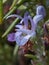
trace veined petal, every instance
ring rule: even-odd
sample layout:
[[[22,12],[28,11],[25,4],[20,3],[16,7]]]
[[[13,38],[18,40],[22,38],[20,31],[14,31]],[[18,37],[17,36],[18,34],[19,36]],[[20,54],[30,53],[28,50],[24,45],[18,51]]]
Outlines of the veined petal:
[[[43,16],[41,15],[37,15],[33,17],[33,22],[36,24],[41,20],[43,19]]]
[[[28,41],[30,38],[30,36],[28,35],[26,36],[21,40],[20,45],[21,46],[25,45]]]
[[[36,33],[35,35],[35,32],[30,33],[32,34],[27,35],[24,37],[23,38],[20,43],[20,46],[23,46],[24,45],[29,41],[30,37],[35,37]]]
[[[7,40],[11,42],[14,42],[15,40],[15,33],[11,33],[7,35]]]
[[[24,36],[19,35],[21,36],[16,37],[16,42],[18,46],[22,46],[24,44],[21,44],[22,39],[23,41]]]
[[[16,29],[16,31],[21,32],[26,34],[30,34],[34,31],[31,30],[25,29]]]
[[[18,24],[18,25],[15,26],[16,28],[23,29],[23,26]]]
[[[20,46],[20,43],[22,38],[21,34],[22,36],[22,32],[16,32],[15,35],[15,40],[18,46]]]
[[[46,16],[46,12],[44,6],[40,5],[38,7],[37,5],[36,11],[36,15],[43,15],[44,18]]]
[[[14,14],[13,15],[9,15],[6,19],[13,17],[16,17],[22,19],[22,17],[18,15]]]
[[[21,35],[23,33],[21,32],[16,32],[15,34],[15,38]]]

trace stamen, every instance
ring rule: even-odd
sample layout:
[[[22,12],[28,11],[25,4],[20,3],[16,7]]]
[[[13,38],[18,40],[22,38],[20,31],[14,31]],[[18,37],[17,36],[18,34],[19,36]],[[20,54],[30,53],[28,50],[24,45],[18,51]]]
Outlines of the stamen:
[[[22,19],[22,17],[18,15],[14,14],[9,16],[5,19],[7,19],[12,17],[16,17]]]

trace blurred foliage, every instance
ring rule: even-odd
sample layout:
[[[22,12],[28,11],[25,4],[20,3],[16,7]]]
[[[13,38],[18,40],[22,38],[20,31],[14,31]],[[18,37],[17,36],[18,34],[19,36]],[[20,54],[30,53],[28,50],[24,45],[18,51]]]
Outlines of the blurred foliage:
[[[3,3],[2,4],[3,0],[0,0],[0,24],[2,24],[3,20],[2,21],[3,15],[3,5],[2,7]]]

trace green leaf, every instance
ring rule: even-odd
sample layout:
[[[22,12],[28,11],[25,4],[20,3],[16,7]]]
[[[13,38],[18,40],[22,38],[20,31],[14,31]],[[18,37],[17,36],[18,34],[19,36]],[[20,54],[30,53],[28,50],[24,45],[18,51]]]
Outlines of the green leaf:
[[[23,55],[28,58],[31,58],[33,60],[37,60],[38,59],[35,55],[29,54],[27,54]]]
[[[6,1],[8,0],[3,0],[3,5]]]
[[[15,20],[9,27],[2,36],[2,38],[6,36],[14,26],[18,21],[20,19],[16,18]]]
[[[27,7],[23,5],[22,4],[21,6],[17,8],[20,10],[25,10]]]
[[[20,2],[18,1],[19,2],[15,5],[17,6],[15,6],[5,15],[3,19],[4,19],[12,13],[14,13],[12,12],[24,3],[26,2],[30,2],[30,0],[25,1],[27,0],[20,0]]]
[[[14,49],[14,51],[13,55],[15,56],[18,52],[19,46],[17,44]]]
[[[40,62],[35,65],[44,65]]]
[[[2,24],[3,20],[3,0],[0,0],[0,24]]]
[[[13,0],[13,2],[10,8],[10,10],[15,6],[18,0]]]
[[[15,7],[9,11],[4,17],[3,20],[13,12],[17,7]]]

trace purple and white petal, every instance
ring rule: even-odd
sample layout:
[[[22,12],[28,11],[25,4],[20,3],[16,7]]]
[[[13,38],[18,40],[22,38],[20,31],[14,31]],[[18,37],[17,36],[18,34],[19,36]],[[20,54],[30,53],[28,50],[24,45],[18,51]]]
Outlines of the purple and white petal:
[[[44,18],[46,16],[46,12],[44,6],[40,5],[38,7],[37,5],[36,11],[36,15],[43,15]]]
[[[24,26],[25,24],[27,28],[28,24],[28,18],[29,12],[27,10],[24,15],[24,17],[21,21],[20,23],[24,22]]]
[[[28,27],[28,17],[25,17],[24,20],[24,25],[27,29]]]
[[[20,43],[21,46],[25,45],[28,41],[30,38],[30,37],[31,36],[27,35],[24,37],[23,38]]]
[[[21,33],[23,32],[16,32],[15,34],[15,38],[23,34]]]
[[[20,43],[22,39],[22,32],[16,32],[15,35],[15,40],[18,46],[20,46]]]
[[[15,40],[15,33],[11,33],[7,35],[7,40],[10,42],[14,42]]]
[[[33,21],[32,17],[30,16],[28,16],[29,21],[30,19],[31,25],[31,30],[34,31],[35,31],[35,27],[36,27],[34,22]]]
[[[21,32],[25,34],[30,34],[34,31],[31,30],[25,29],[16,29],[17,32]]]
[[[15,40],[18,46],[20,46],[21,39],[22,37],[21,38],[22,32],[16,32],[15,35]]]
[[[16,39],[16,43],[19,47],[22,39],[22,36],[17,36]]]
[[[15,26],[16,28],[23,29],[23,25],[19,25],[19,24]]]
[[[6,19],[13,17],[17,17],[17,18],[21,19],[23,18],[19,15],[13,14],[14,15],[9,15]]]
[[[22,46],[26,44],[32,36],[32,38],[35,37],[36,33],[34,32],[30,33],[32,34],[27,35],[24,37],[23,38],[20,43],[20,46]]]

